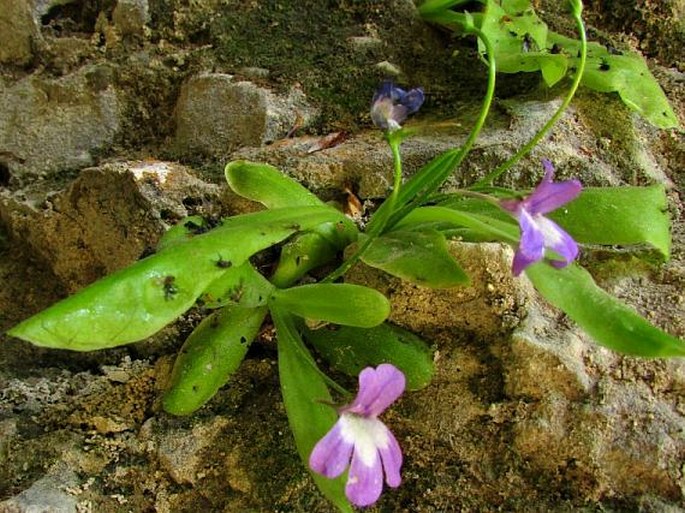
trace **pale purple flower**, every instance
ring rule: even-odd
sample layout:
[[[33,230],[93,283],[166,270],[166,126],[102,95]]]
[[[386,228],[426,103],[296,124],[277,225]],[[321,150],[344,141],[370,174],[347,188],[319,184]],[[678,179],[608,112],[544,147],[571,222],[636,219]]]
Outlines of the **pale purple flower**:
[[[309,464],[312,470],[328,478],[334,478],[342,474],[349,465],[349,469],[345,492],[347,497],[354,505],[362,507],[375,503],[381,494],[384,475],[386,484],[391,487],[398,487],[401,481],[400,470],[402,463],[402,453],[398,443],[391,431],[377,417],[404,392],[405,384],[405,375],[391,364],[381,364],[375,369],[368,367],[361,371],[359,378],[359,390],[354,402],[339,409],[340,418],[327,434],[316,444],[309,458]]]
[[[546,249],[551,250],[555,255],[550,260],[550,264],[557,268],[561,268],[571,263],[578,256],[578,246],[571,236],[555,223],[544,215],[575,199],[581,192],[582,186],[578,180],[572,180],[553,183],[554,169],[549,160],[543,159],[545,175],[540,183],[531,194],[522,200],[501,200],[499,204],[519,221],[521,232],[520,243],[515,253],[512,269],[514,275],[518,276],[526,267],[544,258]]]
[[[406,91],[396,86],[390,81],[384,81],[374,95],[372,100],[371,111],[371,117],[375,125],[384,130],[393,131],[399,129],[408,116],[418,111],[424,100],[424,93],[421,88],[417,88]]]

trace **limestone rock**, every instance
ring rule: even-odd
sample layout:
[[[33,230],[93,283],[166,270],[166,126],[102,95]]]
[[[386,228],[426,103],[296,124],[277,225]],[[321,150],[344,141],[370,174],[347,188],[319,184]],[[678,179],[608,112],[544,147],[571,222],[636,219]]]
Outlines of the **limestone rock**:
[[[198,474],[204,465],[203,451],[212,446],[215,437],[220,436],[221,432],[229,424],[228,420],[222,417],[216,417],[204,423],[198,423],[189,430],[172,430],[163,434],[162,439],[157,441],[158,445],[158,456],[161,464],[177,484],[194,484],[201,478]]]
[[[206,73],[190,78],[182,88],[176,107],[176,124],[175,145],[180,152],[190,154],[225,155],[240,147],[249,146],[259,146],[283,137],[297,122],[306,124],[315,112],[307,103],[303,93],[295,86],[286,97],[278,96],[268,90],[246,81],[234,81],[231,75],[214,73]]]
[[[29,488],[9,499],[0,503],[0,513],[78,513],[77,500],[63,489],[69,486],[74,486],[78,480],[74,472],[58,464],[54,470],[38,480]]]
[[[122,36],[139,36],[143,34],[145,26],[149,20],[149,6],[147,0],[118,0],[115,8],[112,14],[112,19],[116,28]]]
[[[94,163],[93,151],[105,148],[112,143],[120,128],[121,120],[120,104],[117,92],[110,84],[90,84],[89,76],[97,70],[97,66],[55,80],[35,73],[11,85],[0,81],[0,139],[0,149],[13,180],[20,180],[23,175],[36,175],[68,169],[85,167]]]
[[[38,26],[33,17],[30,2],[26,0],[0,0],[0,64],[26,65],[33,59],[33,47],[40,38]],[[0,108],[4,113],[5,110]]]
[[[423,333],[445,330],[456,333],[466,332],[481,337],[487,337],[506,332],[519,324],[526,314],[525,306],[532,289],[526,281],[514,279],[510,270],[512,252],[507,246],[494,243],[483,243],[479,244],[451,242],[450,250],[472,281],[468,286],[443,289],[429,289],[390,276],[380,271],[361,265],[357,266],[347,277],[348,281],[368,285],[382,292],[390,299],[392,306],[390,320],[414,331]]]
[[[28,246],[32,255],[45,263],[70,291],[75,291],[98,278],[136,260],[144,251],[152,249],[164,229],[190,213],[205,213],[212,210],[203,207],[211,198],[218,199],[218,187],[202,182],[190,174],[182,165],[158,161],[113,163],[97,168],[87,169],[66,189],[43,199],[32,198],[27,192],[22,202],[10,195],[0,198],[0,217],[17,240]]]

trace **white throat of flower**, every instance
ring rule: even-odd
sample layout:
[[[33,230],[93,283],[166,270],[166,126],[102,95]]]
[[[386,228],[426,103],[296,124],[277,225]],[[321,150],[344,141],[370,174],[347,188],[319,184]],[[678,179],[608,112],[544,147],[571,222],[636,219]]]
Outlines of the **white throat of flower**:
[[[350,413],[343,413],[340,419],[341,435],[345,442],[353,444],[355,448],[355,452],[359,457],[366,467],[370,467],[374,465],[378,457],[378,450],[387,448],[389,443],[388,431],[384,424],[378,419],[365,417]]]

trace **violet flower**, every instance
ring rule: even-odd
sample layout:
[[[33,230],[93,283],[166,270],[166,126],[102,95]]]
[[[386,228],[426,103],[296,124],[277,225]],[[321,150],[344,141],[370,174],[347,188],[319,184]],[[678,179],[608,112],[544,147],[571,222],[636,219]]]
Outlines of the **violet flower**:
[[[424,99],[424,94],[423,89],[417,88],[406,91],[396,86],[390,81],[384,81],[374,95],[372,100],[371,111],[371,117],[375,125],[384,130],[391,131],[397,130],[410,114],[417,112],[423,103]]]
[[[349,469],[345,492],[349,501],[355,505],[361,507],[370,505],[376,502],[381,494],[384,474],[387,485],[391,487],[398,487],[401,481],[400,470],[402,463],[402,454],[398,443],[391,431],[377,417],[404,392],[405,384],[404,374],[391,364],[381,364],[375,369],[368,367],[361,371],[359,378],[359,390],[354,402],[339,409],[340,418],[327,434],[316,444],[309,458],[309,464],[312,470],[328,478],[334,478],[342,474],[349,465]]]
[[[521,231],[520,243],[515,253],[512,269],[514,275],[518,276],[526,267],[544,258],[546,249],[552,250],[561,259],[551,258],[550,264],[558,268],[564,267],[572,262],[578,256],[578,246],[571,236],[555,223],[544,215],[575,199],[581,192],[582,186],[578,180],[572,180],[561,182],[553,183],[554,168],[549,160],[543,159],[545,175],[540,183],[531,194],[522,200],[501,200],[499,205],[518,219]]]

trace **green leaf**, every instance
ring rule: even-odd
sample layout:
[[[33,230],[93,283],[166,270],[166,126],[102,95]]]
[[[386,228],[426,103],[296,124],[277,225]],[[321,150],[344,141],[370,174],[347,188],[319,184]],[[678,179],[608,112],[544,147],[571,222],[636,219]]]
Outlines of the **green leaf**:
[[[580,196],[570,203],[550,214],[550,218],[557,222],[570,233],[577,242],[593,244],[622,245],[649,244],[658,250],[667,259],[670,253],[670,224],[667,212],[667,199],[662,184],[648,187],[585,188]]]
[[[339,283],[322,283],[305,285],[274,291],[269,301],[269,306],[286,310],[306,319],[360,327],[371,327],[382,323],[388,316],[390,312],[390,303],[381,293],[373,289],[359,285]]]
[[[157,252],[161,251],[175,244],[186,242],[194,236],[209,230],[205,219],[201,216],[188,216],[175,225],[171,227],[163,234],[158,243],[156,248]]]
[[[304,187],[294,180],[288,177],[276,168],[267,164],[256,163],[242,160],[232,162],[226,165],[225,174],[228,184],[234,192],[245,198],[261,203],[269,209],[299,206],[315,206],[324,204],[321,200]]]
[[[169,413],[176,415],[189,415],[210,400],[223,385],[227,382],[243,360],[252,341],[257,335],[267,313],[267,307],[253,308],[231,305],[210,315],[201,322],[186,340],[176,359],[170,379],[170,386],[163,398],[163,408]]]
[[[413,229],[423,226],[435,226],[444,229],[450,226],[468,229],[464,233],[474,240],[485,241],[500,241],[517,244],[519,240],[519,231],[518,226],[513,220],[501,218],[502,213],[497,209],[491,213],[477,213],[466,210],[462,211],[458,209],[438,206],[416,208],[395,226],[397,230],[406,230]]]
[[[392,275],[422,286],[434,288],[447,288],[468,283],[468,277],[449,252],[448,246],[444,236],[434,229],[424,229],[420,231],[392,231],[373,240],[361,257],[362,261],[372,267],[380,269]]]
[[[235,161],[226,165],[225,174],[229,185],[237,194],[261,203],[270,209],[287,207],[323,205],[322,201],[301,185],[272,166],[244,161]],[[342,214],[336,223],[325,223],[311,229],[320,237],[304,235],[289,245],[275,278],[279,286],[293,283],[308,271],[332,259],[337,251],[342,249],[357,238],[358,230],[353,222]],[[307,258],[311,266],[307,269],[299,265]],[[288,274],[292,271],[301,274],[297,276]]]
[[[285,408],[299,454],[305,466],[309,469],[309,457],[316,443],[328,432],[338,419],[335,409],[329,406],[332,400],[325,382],[309,353],[302,343],[291,316],[274,307],[270,312],[276,328],[278,340],[278,359],[281,388]],[[328,479],[310,471],[319,490],[342,512],[352,513],[352,508],[344,495],[345,478],[346,474],[334,479]]]
[[[399,190],[396,202],[384,201],[372,216],[366,228],[366,233],[373,233],[378,230],[378,226],[384,226],[384,222],[389,218],[388,226],[393,226],[406,214],[405,207],[413,199],[424,191],[437,188],[454,170],[455,164],[458,160],[459,156],[456,151],[450,150],[439,155],[426,164],[403,185]]]
[[[352,376],[357,376],[362,369],[368,366],[376,366],[382,363],[392,363],[404,373],[407,380],[407,389],[418,390],[430,384],[434,372],[433,355],[425,341],[407,330],[387,323],[384,323],[372,328],[359,328],[346,326],[330,327],[305,331],[305,339],[335,368]]]
[[[563,311],[592,337],[599,344],[622,353],[646,357],[660,357],[685,356],[685,343],[653,326],[632,309],[597,286],[589,273],[574,263],[562,269],[556,269],[543,262],[528,267],[525,272],[536,288],[549,302]]]
[[[337,255],[337,249],[318,233],[308,232],[299,235],[283,246],[277,267],[271,278],[272,283],[278,287],[283,288],[290,286],[310,271],[332,260]]]
[[[330,207],[320,206],[273,210],[231,218],[221,226],[183,243],[175,244],[160,252],[102,279],[15,326],[7,333],[41,346],[87,351],[117,346],[144,339],[158,331],[192,306],[208,285],[226,271],[225,262],[237,267],[254,254],[286,238],[296,231],[339,219],[342,215]]]
[[[675,128],[679,126],[678,120],[659,84],[651,73],[644,60],[639,54],[625,52],[621,54],[612,53],[605,47],[596,43],[589,43],[587,61],[581,84],[595,90],[602,92],[617,92],[625,104],[631,109],[637,112],[651,123],[660,128]],[[575,56],[580,48],[579,42],[555,33],[549,33],[549,45],[555,44],[571,57],[571,63],[576,65],[578,60]]]
[[[209,309],[218,308],[231,304],[238,304],[245,307],[254,307],[266,305],[269,296],[275,287],[256,270],[248,261],[241,265],[230,268],[208,286],[202,294],[199,299],[204,307]]]
[[[508,1],[503,1],[501,7],[497,2],[490,0],[487,5],[481,28],[491,42],[494,48],[498,71],[507,73],[542,71],[543,77],[548,86],[552,86],[565,76],[568,66],[568,58],[562,54],[556,54],[548,52],[548,29],[546,24],[541,20],[530,6],[530,2],[526,0]],[[479,40],[479,49],[483,54],[486,50],[483,43]]]
[[[420,5],[418,9],[419,13],[423,16],[425,16],[447,10],[453,7],[469,3],[472,0],[427,0]]]

